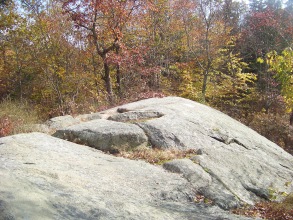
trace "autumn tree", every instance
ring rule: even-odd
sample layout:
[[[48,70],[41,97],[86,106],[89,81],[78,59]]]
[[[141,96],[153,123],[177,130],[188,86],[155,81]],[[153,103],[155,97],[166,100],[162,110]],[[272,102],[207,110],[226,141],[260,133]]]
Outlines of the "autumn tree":
[[[109,0],[105,1],[95,0],[83,1],[69,0],[64,2],[63,7],[65,12],[69,14],[77,27],[82,28],[86,30],[91,41],[95,47],[97,55],[100,57],[103,64],[104,71],[102,78],[104,81],[109,101],[113,103],[113,92],[111,76],[111,58],[115,57],[121,48],[126,48],[122,46],[123,42],[123,34],[127,26],[131,21],[135,13],[138,13],[139,9],[148,3],[145,1],[132,0],[120,1],[115,1]],[[116,65],[117,71],[120,67]],[[118,84],[119,82],[119,76],[118,78]]]
[[[198,42],[199,50],[196,55],[196,61],[202,70],[203,76],[202,90],[201,90],[204,100],[207,88],[208,78],[213,68],[213,62],[217,52],[220,47],[224,44],[220,42],[224,39],[218,35],[223,35],[224,29],[223,25],[221,22],[221,18],[218,17],[219,8],[221,7],[221,3],[217,1],[211,0],[200,0],[198,9],[199,17],[202,22],[199,28],[203,34],[203,38],[198,34]],[[200,59],[199,54],[203,54],[203,59]]]
[[[67,19],[61,12],[61,8],[57,1],[51,0],[44,3],[43,1],[25,0],[22,6],[22,12],[25,16],[18,17],[13,29],[7,35],[8,43],[6,46],[6,70],[9,66],[9,74],[8,78],[13,90],[9,91],[10,96],[13,98],[28,100],[38,106],[39,110],[48,114],[54,111],[54,115],[67,114],[71,112],[70,105],[76,105],[80,96],[79,92],[85,81],[88,77],[85,76],[82,67],[83,59],[82,51],[78,46],[78,37],[72,37],[74,33],[72,24]]]
[[[9,32],[12,28],[15,23],[16,17],[17,16],[14,10],[14,5],[10,4],[7,8],[7,6],[3,0],[0,5],[0,51],[1,49],[0,58],[0,100],[2,99],[4,95],[8,92],[8,81],[7,83],[8,74],[7,57],[9,52],[8,51],[8,46],[7,48],[8,41],[7,36]]]
[[[3,6],[7,4],[8,0],[0,0],[0,5],[2,6],[3,4]]]
[[[263,63],[257,62],[258,57],[264,59],[267,53],[274,50],[280,52],[292,44],[292,19],[281,6],[280,1],[272,1],[274,0],[267,1],[253,0],[250,6],[251,12],[247,14],[242,25],[242,29],[241,38],[238,43],[238,47],[245,62],[249,63],[250,70],[256,74],[257,74],[257,86],[259,94],[259,109],[263,108],[268,112],[271,107],[277,103],[278,99],[278,91],[275,80],[269,70],[269,66],[264,61]]]
[[[23,93],[23,84],[25,80],[25,69],[27,68],[29,56],[25,56],[24,54],[27,50],[28,43],[23,36],[27,36],[28,31],[26,29],[26,19],[18,15],[16,11],[16,7],[13,1],[7,1],[3,8],[0,9],[1,16],[0,17],[0,46],[1,50],[0,75],[0,82],[2,85],[1,87],[6,89],[6,91],[1,91],[2,95],[7,94],[18,97],[20,99],[22,99]]]
[[[217,107],[223,111],[228,113],[232,116],[238,118],[247,113],[251,107],[249,105],[253,96],[254,96],[255,91],[254,87],[256,78],[255,74],[249,72],[248,65],[246,62],[244,62],[240,55],[235,48],[237,37],[231,37],[224,47],[220,49],[219,57],[217,59],[217,71],[215,76],[212,81],[213,86],[209,89],[208,96],[210,100],[210,104]]]
[[[162,0],[158,0],[153,3],[154,10],[148,10],[145,15],[141,26],[139,35],[142,39],[142,43],[145,47],[145,53],[144,55],[146,75],[142,77],[147,78],[147,83],[150,90],[157,91],[173,92],[177,90],[177,86],[171,83],[176,81],[176,74],[173,74],[172,69],[172,65],[177,62],[182,62],[184,58],[186,50],[183,27],[181,24],[181,17],[183,13],[183,5],[185,1],[178,5],[178,1]],[[186,12],[189,8],[184,8]],[[170,86],[170,84],[174,85]]]
[[[243,15],[245,15],[247,9],[247,5],[243,2],[228,0],[224,0],[223,3],[222,9],[220,13],[221,13],[223,17],[223,21],[226,28],[231,29],[230,34],[231,35],[238,35],[241,30],[241,24],[243,17]]]
[[[201,81],[201,96],[203,101],[205,101],[206,95],[209,79],[212,75],[216,73],[217,66],[217,58],[219,57],[220,49],[225,46],[226,42],[229,40],[231,28],[225,22],[222,10],[223,5],[221,1],[209,0],[201,0],[197,1],[193,1],[190,3],[191,11],[188,18],[188,22],[185,15],[182,17],[186,20],[183,21],[187,39],[188,52],[190,59],[193,59],[195,69],[195,73],[199,73],[201,76],[199,80]]]
[[[293,112],[293,58],[293,53],[292,48],[289,47],[284,50],[281,54],[279,54],[275,51],[271,51],[271,52],[267,54],[265,62],[267,63],[269,67],[269,71],[273,72],[273,76],[276,80],[277,81],[280,92],[283,97],[286,104],[287,110]]]

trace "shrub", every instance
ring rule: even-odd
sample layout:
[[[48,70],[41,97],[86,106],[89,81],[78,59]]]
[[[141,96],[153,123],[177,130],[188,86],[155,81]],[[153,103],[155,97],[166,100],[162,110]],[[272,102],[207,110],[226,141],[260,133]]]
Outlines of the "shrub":
[[[285,113],[281,114],[275,113],[276,114],[269,113],[259,112],[254,114],[251,121],[249,122],[248,126],[255,130],[275,143],[282,147],[290,153],[293,153],[293,148],[290,137],[292,131],[290,131],[289,120],[289,115]]]

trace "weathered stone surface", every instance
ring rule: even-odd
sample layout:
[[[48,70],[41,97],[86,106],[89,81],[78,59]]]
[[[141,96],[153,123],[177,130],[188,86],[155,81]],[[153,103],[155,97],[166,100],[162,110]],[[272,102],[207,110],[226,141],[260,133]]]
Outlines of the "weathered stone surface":
[[[158,166],[154,166],[141,161],[134,161],[107,155],[95,149],[75,144],[40,133],[32,133],[0,138],[0,219],[28,219],[32,220],[47,219],[73,219],[98,220],[137,219],[144,220],[155,219],[159,220],[198,219],[248,219],[244,217],[232,215],[214,206],[210,207],[203,204],[196,204],[191,202],[194,195],[194,188],[183,178],[177,174],[171,173]]]
[[[160,118],[144,122],[138,122],[137,125],[141,127],[145,132],[149,139],[153,147],[164,149],[170,149],[174,148],[179,149],[187,149],[191,148],[196,149],[200,149],[206,146],[216,145],[217,141],[204,135],[202,131],[193,123],[187,120],[182,119],[178,114],[178,116],[174,115],[167,115]]]
[[[98,119],[102,119],[102,115],[99,113],[92,113],[90,114],[85,114],[76,116],[75,119],[80,120],[82,122],[84,122]]]
[[[222,208],[227,209],[244,204],[253,204],[261,199],[274,199],[279,200],[284,195],[293,191],[293,157],[278,146],[244,125],[224,114],[216,110],[209,107],[186,99],[174,97],[167,97],[165,98],[156,98],[135,102],[104,111],[103,114],[108,117],[116,117],[120,114],[139,112],[160,112],[161,117],[134,123],[142,128],[148,137],[152,146],[165,149],[169,148],[186,149],[192,148],[200,150],[201,154],[193,158],[211,178],[211,183],[205,187],[199,187],[199,191],[212,200]],[[184,168],[179,166],[178,170],[188,179],[188,175],[184,175]],[[119,113],[117,109],[123,109],[123,113]]]
[[[122,112],[121,114],[117,114],[109,117],[108,120],[110,120],[122,122],[134,122],[145,121],[150,120],[155,118],[159,118],[163,116],[164,115],[159,112],[153,111],[137,111],[131,112]],[[119,112],[119,109],[116,110]]]
[[[142,129],[137,126],[133,124],[129,124],[101,119],[86,122],[75,125],[56,131],[53,136],[67,140],[77,143],[83,144],[97,149],[105,151],[114,152],[122,150],[130,150],[138,147],[142,147],[147,145],[148,140],[145,134]]]
[[[52,118],[45,122],[45,126],[46,125],[52,130],[62,129],[69,126],[80,123],[80,120],[74,118],[70,115],[64,115],[66,116],[61,116]]]
[[[261,199],[282,199],[283,195],[293,192],[293,157],[275,144],[271,142],[254,131],[226,115],[209,107],[186,99],[174,97],[148,99],[128,104],[93,114],[103,119],[81,123],[83,117],[87,118],[89,116],[80,116],[79,120],[75,119],[69,123],[60,125],[55,136],[74,142],[83,144],[106,151],[115,152],[121,150],[128,150],[149,144],[152,147],[164,149],[197,149],[201,154],[191,158],[193,162],[186,160],[175,161],[167,163],[164,167],[172,172],[180,173],[197,192],[212,200],[215,204],[224,209],[230,209],[245,204],[253,204]],[[64,116],[59,119],[55,118],[55,125],[66,119],[71,120],[70,116]],[[80,123],[69,127],[73,123]]]
[[[209,174],[209,173],[204,170],[201,166],[195,163],[188,159],[178,159],[162,164],[165,169],[175,173],[179,173],[183,175],[194,187],[196,189],[199,191],[201,188],[210,186],[212,182],[212,178]]]
[[[213,182],[216,181],[226,188],[230,193],[225,193],[229,198],[234,197],[235,202],[252,204],[260,198],[267,199],[280,199],[284,193],[288,193],[292,192],[292,181],[293,177],[292,166],[287,167],[288,163],[292,163],[292,159],[288,159],[285,166],[284,164],[287,154],[284,155],[280,154],[278,160],[274,155],[270,155],[270,151],[265,151],[260,148],[259,149],[249,150],[234,143],[228,145],[224,145],[220,148],[207,148],[203,155],[198,156],[199,163],[213,178]],[[214,188],[204,190],[203,193],[212,198],[219,197],[223,191],[220,187],[217,191],[215,186]],[[232,208],[228,205],[225,205],[227,199],[225,198],[220,205],[221,207]]]

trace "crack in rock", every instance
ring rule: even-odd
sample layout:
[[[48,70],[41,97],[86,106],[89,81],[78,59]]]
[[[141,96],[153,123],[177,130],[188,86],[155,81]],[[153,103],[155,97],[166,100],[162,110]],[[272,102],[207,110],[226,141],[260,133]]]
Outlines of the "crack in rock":
[[[242,183],[242,185],[246,190],[251,192],[255,194],[257,196],[266,200],[269,200],[270,198],[269,191],[264,189],[254,187],[250,187],[246,185],[243,185]]]
[[[201,166],[203,170],[211,176],[212,180],[211,184],[209,186],[199,189],[199,192],[203,195],[208,198],[210,198],[220,207],[225,210],[238,207],[242,204],[250,204],[250,202],[240,197],[237,192],[236,192],[223,181],[222,178],[208,168],[199,163],[196,163],[200,166]],[[259,193],[259,194],[264,196],[265,198],[265,194]]]
[[[278,164],[281,166],[291,171],[292,168],[289,168],[289,167],[282,164]]]
[[[247,147],[238,140],[234,138],[228,138],[227,136],[227,138],[212,136],[210,135],[208,136],[215,140],[219,142],[223,143],[227,145],[229,145],[233,143],[235,143],[240,146],[244,147],[245,149],[249,150],[251,149]]]
[[[150,124],[144,123],[135,123],[135,125],[139,126],[143,131],[147,137],[149,142],[153,148],[168,149],[170,148],[187,149],[186,145],[173,133],[169,133]]]

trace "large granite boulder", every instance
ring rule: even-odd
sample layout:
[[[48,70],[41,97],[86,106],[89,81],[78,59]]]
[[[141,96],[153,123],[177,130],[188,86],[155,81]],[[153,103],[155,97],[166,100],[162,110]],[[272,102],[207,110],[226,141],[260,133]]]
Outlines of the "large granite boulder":
[[[76,116],[75,119],[76,119],[83,122],[94,120],[98,119],[102,119],[102,117],[100,113],[91,113],[89,114],[85,114]]]
[[[47,121],[46,121],[44,125],[48,127],[51,131],[51,132],[66,127],[76,124],[80,123],[80,120],[76,119],[70,115],[63,115],[65,116],[60,116],[52,118]]]
[[[159,220],[198,219],[246,219],[248,218],[233,215],[215,206],[208,206],[204,204],[195,204],[193,200],[195,196],[194,188],[186,179],[177,174],[168,172],[161,167],[152,165],[141,161],[136,161],[120,158],[105,154],[93,148],[72,143],[40,133],[29,133],[0,138],[0,219],[23,219],[38,220],[42,219],[55,220],[64,219],[73,220],[80,219],[105,220],[134,219],[144,220],[155,219]]]
[[[92,114],[87,114],[79,115],[75,117],[71,116],[72,115],[67,115],[55,117],[48,120],[41,126],[42,125],[35,125],[35,129],[34,129],[36,132],[40,132],[50,134],[54,133],[57,130],[61,129],[74,125],[78,124],[82,122],[85,122],[102,118],[102,115],[98,113],[90,113]]]
[[[73,125],[63,129],[61,129],[54,133],[53,136],[64,139],[69,140],[76,143],[82,144],[98,149],[102,150],[106,152],[118,152],[122,150],[131,150],[135,148],[144,147],[147,145],[148,139],[143,130],[139,126],[132,124],[128,123],[124,123],[101,119],[93,120],[75,125]]]
[[[53,119],[57,125],[64,119],[68,124],[62,122],[53,137],[38,133],[0,138],[0,219],[198,219],[238,219],[224,211],[247,204],[251,205],[261,200],[280,200],[293,191],[293,157],[278,146],[242,124],[222,113],[209,107],[186,99],[174,97],[148,99],[124,105],[101,112],[72,119],[68,117]],[[179,159],[167,162],[161,166],[154,166],[141,161],[133,161],[106,155],[102,151],[113,152],[138,149],[145,146],[152,148],[185,150],[194,148],[198,154],[191,158]],[[192,201],[203,196],[214,205],[196,204]]]
[[[239,122],[216,110],[196,102],[181,98],[175,97],[168,97],[164,98],[156,98],[144,100],[128,104],[107,110],[99,113],[105,119],[119,121],[118,123],[133,124],[141,128],[147,137],[151,147],[166,149],[197,149],[200,154],[191,159],[195,165],[191,166],[190,162],[180,162],[176,161],[172,165],[168,164],[163,167],[173,172],[180,172],[196,188],[197,192],[202,194],[213,201],[215,204],[224,209],[229,209],[240,206],[244,204],[253,204],[261,199],[270,200],[281,200],[284,196],[293,191],[293,157],[278,146]],[[80,134],[71,139],[66,137],[69,141],[84,135]],[[72,127],[61,130],[64,134],[66,130],[71,131]],[[203,178],[195,182],[196,177]],[[187,166],[187,169],[181,166]],[[100,141],[95,139],[97,143]]]

